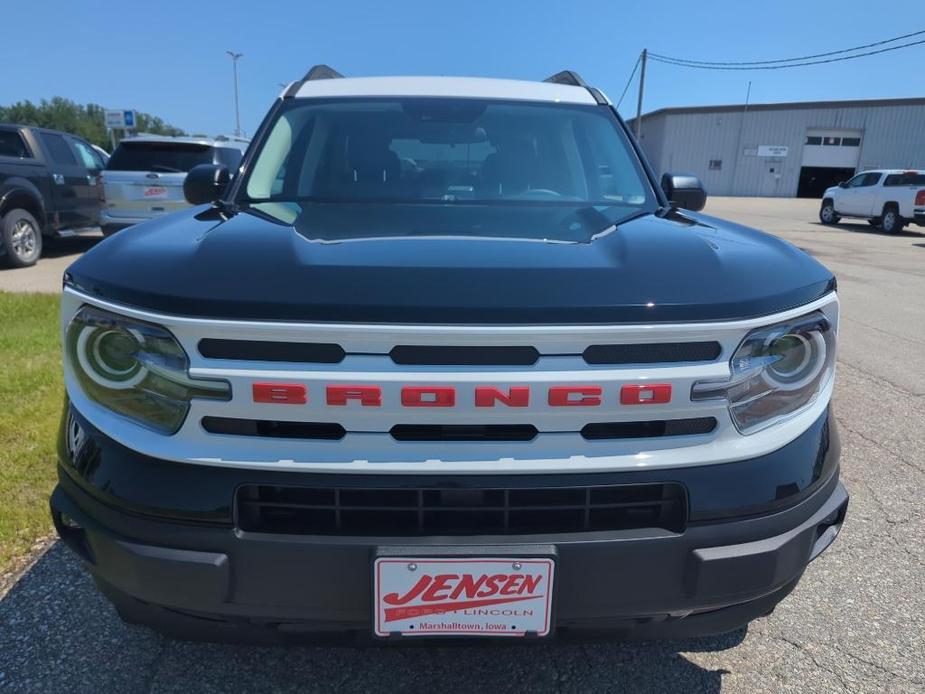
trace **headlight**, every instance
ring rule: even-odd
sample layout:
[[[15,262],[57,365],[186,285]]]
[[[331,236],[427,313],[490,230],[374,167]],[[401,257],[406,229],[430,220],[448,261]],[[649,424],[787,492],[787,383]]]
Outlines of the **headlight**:
[[[71,320],[66,332],[66,349],[69,362],[84,393],[94,401],[115,412],[162,433],[171,434],[177,431],[185,418],[192,398],[228,400],[230,396],[230,385],[223,381],[189,378],[188,373],[188,358],[180,345],[169,331],[159,326],[139,321],[85,305]]]
[[[749,434],[768,426],[780,418],[793,413],[811,403],[833,374],[835,357],[835,330],[827,317],[820,311],[800,318],[755,330],[748,334],[731,359],[731,380],[723,382],[699,382],[694,384],[691,395],[692,400],[724,398],[728,401],[730,414],[740,434]]]

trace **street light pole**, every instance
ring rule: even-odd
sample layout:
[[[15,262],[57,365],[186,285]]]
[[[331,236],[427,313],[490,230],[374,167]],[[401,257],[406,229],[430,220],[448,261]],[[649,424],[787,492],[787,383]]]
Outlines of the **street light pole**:
[[[236,123],[235,136],[240,138],[241,134],[239,108],[238,84],[237,61],[244,55],[241,53],[236,53],[232,51],[225,51],[231,57],[233,64],[234,86],[234,92],[235,114]]]

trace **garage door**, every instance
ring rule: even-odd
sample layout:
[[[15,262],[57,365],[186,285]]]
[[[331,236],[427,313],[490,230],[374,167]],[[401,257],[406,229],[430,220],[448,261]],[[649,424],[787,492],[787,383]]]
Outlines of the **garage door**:
[[[811,129],[807,131],[804,143],[802,159],[802,167],[824,167],[856,169],[860,158],[860,149],[862,134],[860,130],[830,129]]]

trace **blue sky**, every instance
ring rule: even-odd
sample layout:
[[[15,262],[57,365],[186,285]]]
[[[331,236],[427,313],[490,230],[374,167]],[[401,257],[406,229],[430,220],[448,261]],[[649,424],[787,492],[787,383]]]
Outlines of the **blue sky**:
[[[771,2],[653,2],[510,0],[378,0],[212,2],[201,0],[120,3],[59,0],[52,2],[4,2],[0,32],[0,104],[59,95],[76,100],[151,112],[190,132],[231,133],[234,127],[231,65],[225,50],[239,51],[242,128],[251,134],[280,89],[279,83],[298,78],[314,63],[326,62],[347,75],[438,74],[540,79],[568,66],[617,100],[642,47],[667,55],[704,60],[756,60],[791,57],[859,45],[925,28],[921,0],[894,0],[886,13],[868,1],[814,2],[786,0]],[[752,80],[752,102],[923,96],[921,72],[925,61],[925,44],[891,53],[835,64],[785,70],[746,72],[702,71],[650,63],[644,112],[668,106],[743,102],[748,80]],[[635,111],[635,92],[625,100],[620,112],[629,118]]]

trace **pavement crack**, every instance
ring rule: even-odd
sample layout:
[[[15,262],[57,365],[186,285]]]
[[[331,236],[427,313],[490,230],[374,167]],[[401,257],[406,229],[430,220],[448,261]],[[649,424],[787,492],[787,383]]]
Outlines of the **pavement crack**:
[[[844,691],[853,691],[841,673],[821,662],[817,658],[806,646],[792,639],[783,636],[772,634],[765,634],[770,638],[793,647],[808,658],[819,670],[830,674],[836,678]]]
[[[917,393],[907,390],[886,378],[870,371],[854,363],[848,361],[840,357],[838,360],[838,364],[843,367],[847,367],[856,371],[870,380],[883,384],[897,393],[906,397],[919,398],[925,397],[924,393]]]
[[[906,458],[904,454],[864,434],[850,426],[844,419],[836,415],[836,420],[843,429],[896,458],[899,462],[921,474],[925,474],[925,469],[921,468],[914,462]]]
[[[833,647],[839,652],[853,660],[862,663],[882,672],[901,680],[918,685],[925,685],[925,680],[914,678],[897,672],[885,666],[878,663],[862,657],[838,645],[833,643]]]
[[[870,330],[881,333],[890,337],[907,342],[920,347],[924,345],[921,341],[911,338],[883,329],[860,320],[852,316],[845,316],[841,319],[847,322],[855,323]]]

